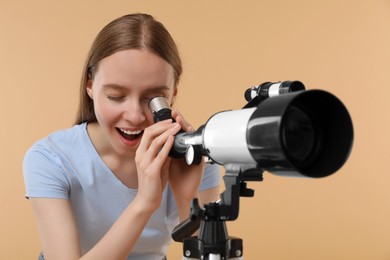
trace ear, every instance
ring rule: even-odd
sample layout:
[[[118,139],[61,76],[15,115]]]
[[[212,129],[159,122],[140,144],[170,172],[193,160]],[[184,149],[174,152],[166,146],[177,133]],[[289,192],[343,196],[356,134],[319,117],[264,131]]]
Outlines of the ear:
[[[92,89],[93,81],[90,79],[89,78],[86,84],[86,91],[90,98],[93,100],[93,93]]]

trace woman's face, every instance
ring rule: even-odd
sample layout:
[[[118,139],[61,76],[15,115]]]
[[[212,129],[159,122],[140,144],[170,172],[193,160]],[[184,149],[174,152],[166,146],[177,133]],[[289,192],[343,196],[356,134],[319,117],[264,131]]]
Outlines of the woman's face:
[[[117,52],[101,60],[96,73],[94,79],[87,84],[87,93],[93,100],[96,117],[100,127],[103,138],[104,147],[122,156],[129,156],[134,155],[142,137],[143,132],[145,128],[153,124],[153,116],[148,107],[149,100],[156,96],[163,96],[167,98],[169,102],[172,102],[176,95],[176,89],[174,79],[174,71],[171,65],[158,56],[145,49],[138,50],[134,49],[130,49]]]

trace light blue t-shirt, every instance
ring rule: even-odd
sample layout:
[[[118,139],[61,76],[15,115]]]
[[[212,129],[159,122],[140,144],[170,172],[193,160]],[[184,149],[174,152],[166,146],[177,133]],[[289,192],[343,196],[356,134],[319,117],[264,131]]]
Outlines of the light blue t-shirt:
[[[128,188],[117,178],[100,157],[94,147],[88,135],[85,123],[73,127],[53,133],[46,138],[35,143],[26,154],[24,160],[24,174],[26,189],[26,197],[62,198],[70,201],[78,227],[83,255],[99,241],[137,194],[137,190]],[[161,205],[148,222],[128,259],[147,260],[162,259],[171,241],[171,233],[175,225],[179,223],[178,214],[171,189],[168,184],[164,191]],[[207,165],[204,174],[200,190],[210,189],[219,185],[220,181],[220,174],[218,165]]]

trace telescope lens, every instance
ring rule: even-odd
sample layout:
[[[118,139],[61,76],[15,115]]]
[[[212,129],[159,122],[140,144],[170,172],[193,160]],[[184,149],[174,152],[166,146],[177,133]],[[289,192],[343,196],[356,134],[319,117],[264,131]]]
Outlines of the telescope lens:
[[[260,103],[256,110],[252,114],[248,124],[247,140],[249,151],[257,163],[265,170],[274,174],[283,176],[310,177],[318,178],[327,176],[335,172],[344,164],[348,157],[352,146],[353,138],[353,127],[351,119],[347,110],[341,101],[333,95],[327,92],[319,90],[299,91],[269,98]]]
[[[312,120],[310,116],[301,109],[295,106],[291,106],[286,112],[285,118],[282,124],[281,134],[282,140],[282,144],[285,148],[287,154],[294,163],[295,164],[302,167],[307,164],[311,161],[313,161],[309,158],[316,158],[316,148],[321,141],[318,137],[319,137],[319,127],[315,125],[314,121]]]

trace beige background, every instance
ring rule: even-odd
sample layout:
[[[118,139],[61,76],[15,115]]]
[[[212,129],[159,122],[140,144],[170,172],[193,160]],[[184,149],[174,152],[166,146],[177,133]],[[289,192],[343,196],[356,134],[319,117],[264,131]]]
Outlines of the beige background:
[[[267,173],[263,182],[248,184],[256,190],[255,198],[242,198],[240,217],[228,226],[230,234],[244,239],[244,259],[390,259],[390,176],[388,166],[390,142],[389,100],[390,96],[390,0],[326,0],[321,1],[299,0],[258,0],[236,1],[231,0],[163,1],[28,1],[0,0],[0,162],[1,166],[0,197],[0,259],[35,259],[39,251],[39,243],[29,204],[24,198],[24,185],[22,177],[22,161],[25,151],[37,140],[56,130],[71,126],[75,117],[78,95],[78,87],[82,64],[93,38],[106,23],[123,14],[134,12],[146,12],[152,14],[166,25],[178,43],[185,67],[178,106],[186,117],[196,126],[203,124],[213,113],[227,109],[239,109],[244,105],[243,92],[252,85],[267,81],[300,80],[310,89],[318,88],[332,92],[346,104],[353,118],[355,129],[355,142],[350,159],[338,173],[330,177],[318,180],[281,178]],[[178,259],[181,254],[180,244],[170,247],[169,259]]]

